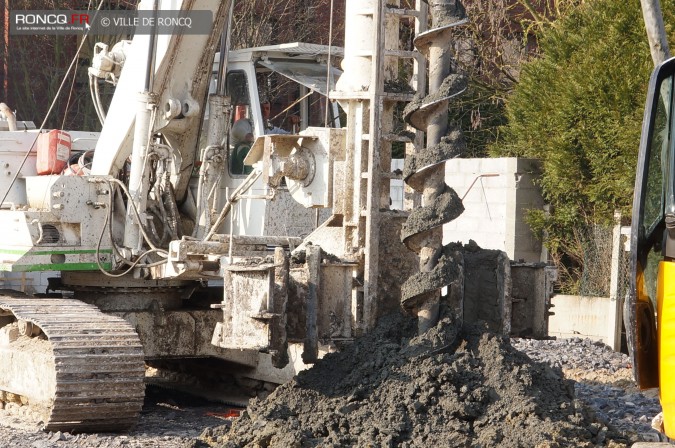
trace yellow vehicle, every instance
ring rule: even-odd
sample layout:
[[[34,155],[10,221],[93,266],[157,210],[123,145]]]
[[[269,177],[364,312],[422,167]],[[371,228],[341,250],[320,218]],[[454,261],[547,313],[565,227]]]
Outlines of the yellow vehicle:
[[[635,186],[631,240],[632,271],[631,282],[631,293],[626,303],[625,316],[629,345],[633,359],[633,372],[640,389],[659,387],[665,434],[671,438],[675,438],[675,140],[673,136],[675,121],[675,58],[671,58],[655,68],[650,81],[643,124]]]

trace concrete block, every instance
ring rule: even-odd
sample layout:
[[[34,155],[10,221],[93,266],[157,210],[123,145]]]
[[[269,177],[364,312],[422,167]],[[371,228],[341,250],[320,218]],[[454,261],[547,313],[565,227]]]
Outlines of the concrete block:
[[[473,222],[470,228],[474,230],[472,231],[466,230],[467,234],[478,232],[484,232],[490,234],[499,234],[503,232],[495,231],[495,225],[486,216],[478,218],[473,218],[469,221]]]
[[[504,247],[504,239],[502,235],[497,235],[484,233],[480,233],[474,239],[474,235],[465,235],[464,238],[467,241],[472,239],[482,248],[492,250],[498,250],[494,247]]]
[[[446,233],[452,232],[456,232],[458,229],[458,224],[455,219],[455,221],[452,222],[445,225],[444,226],[443,228],[444,232],[444,236]]]
[[[481,177],[480,182],[487,188],[497,188],[502,190],[510,184],[509,179],[509,174],[501,173],[496,176],[487,176]],[[487,171],[483,171],[482,175],[483,174],[491,174]]]
[[[504,239],[494,235],[489,235],[483,234],[478,240],[474,239],[479,246],[486,249],[493,250],[499,250],[494,248],[504,247]]]
[[[493,222],[493,225],[502,230],[505,226],[504,219],[506,215],[506,207],[502,204],[497,203],[481,204],[471,203],[469,204],[465,204],[465,210],[462,216],[466,215],[466,217],[489,220]]]
[[[507,189],[503,187],[498,187],[486,186],[483,189],[479,189],[487,200],[487,202],[505,203],[507,199],[510,195]]]
[[[501,220],[502,224],[507,212],[506,204],[500,202],[488,204],[489,208],[490,215],[494,221],[497,216],[499,220]],[[500,226],[505,228],[505,225]]]
[[[480,173],[481,167],[481,159],[458,159],[459,163],[458,165],[461,172],[467,174],[476,174]]]
[[[460,198],[466,193],[473,178],[473,175],[467,175],[462,173],[458,173],[454,175],[446,175],[446,183],[457,192]]]
[[[611,344],[607,335],[608,313],[610,299],[605,297],[591,297],[564,295],[556,295],[551,300],[554,314],[549,317],[549,335],[563,338],[576,337],[586,338]]]
[[[454,173],[460,173],[459,166],[459,159],[452,159],[454,160],[450,160],[446,161],[445,166],[445,170],[446,176],[450,175]]]
[[[461,159],[455,159],[447,161],[446,160],[445,167],[445,172],[448,174],[454,173],[455,174],[461,173],[459,161]]]
[[[506,229],[504,224],[506,217],[505,210],[500,210],[500,208],[494,209],[490,206],[489,213],[487,210],[485,214],[485,219],[490,222],[492,230],[499,233],[506,234]]]
[[[539,261],[540,255],[534,256],[529,252],[541,252],[541,247],[525,221],[526,211],[532,208],[538,209],[544,205],[539,190],[534,183],[539,164],[536,160],[511,158],[494,158],[492,159],[456,159],[446,164],[446,182],[454,188],[461,197],[467,194],[463,201],[465,208],[464,214],[447,227],[447,231],[452,233],[451,239],[444,236],[444,240],[461,238],[463,242],[473,239],[482,246],[506,251],[509,256],[513,258],[519,248],[519,255],[527,253],[526,261]],[[501,174],[495,177],[484,177],[476,180],[476,176],[489,173]]]
[[[482,194],[479,190],[470,190],[466,195],[462,201],[465,208],[482,204],[484,202]],[[460,197],[464,196],[464,192],[457,192]]]
[[[505,173],[509,171],[508,158],[488,158],[484,159],[480,159],[481,163],[480,167],[483,173]]]

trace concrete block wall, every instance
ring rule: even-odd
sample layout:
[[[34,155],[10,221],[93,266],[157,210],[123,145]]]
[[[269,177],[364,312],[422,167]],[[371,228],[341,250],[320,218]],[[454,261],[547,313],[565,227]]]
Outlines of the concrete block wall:
[[[0,272],[0,289],[11,289],[24,292],[28,294],[45,293],[48,283],[48,278],[53,277],[60,277],[60,272],[46,271],[42,272]]]
[[[542,209],[544,202],[538,188],[533,182],[540,170],[537,160],[516,158],[485,158],[483,159],[456,159],[446,162],[446,183],[456,190],[463,202],[465,209],[464,213],[454,221],[444,226],[444,243],[459,241],[467,244],[471,238],[482,248],[502,250],[514,261],[535,262],[542,261],[542,244],[533,234],[525,221],[526,210],[533,208]]]
[[[605,297],[593,297],[562,295],[556,295],[550,300],[554,306],[553,313],[549,318],[548,335],[560,338],[580,337],[603,342],[611,346],[614,342],[614,329],[609,320],[613,306],[610,299]]]

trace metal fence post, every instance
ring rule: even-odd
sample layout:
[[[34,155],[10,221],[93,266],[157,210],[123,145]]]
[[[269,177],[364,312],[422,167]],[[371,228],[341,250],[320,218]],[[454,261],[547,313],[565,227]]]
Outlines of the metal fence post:
[[[615,210],[614,217],[614,225],[612,235],[612,248],[609,301],[607,339],[614,351],[619,351],[621,347],[622,317],[622,299],[619,294],[620,284],[620,277],[621,257],[623,249],[621,238],[621,213]]]

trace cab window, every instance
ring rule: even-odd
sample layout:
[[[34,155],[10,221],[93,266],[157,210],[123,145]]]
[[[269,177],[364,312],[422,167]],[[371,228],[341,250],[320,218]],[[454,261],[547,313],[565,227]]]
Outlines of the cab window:
[[[227,74],[226,83],[228,93],[230,97],[233,110],[231,117],[230,130],[228,137],[228,165],[230,174],[236,176],[249,174],[252,170],[252,167],[244,165],[244,160],[250,149],[253,143],[254,137],[254,128],[252,117],[251,105],[247,78],[245,72],[241,71],[232,71]]]

